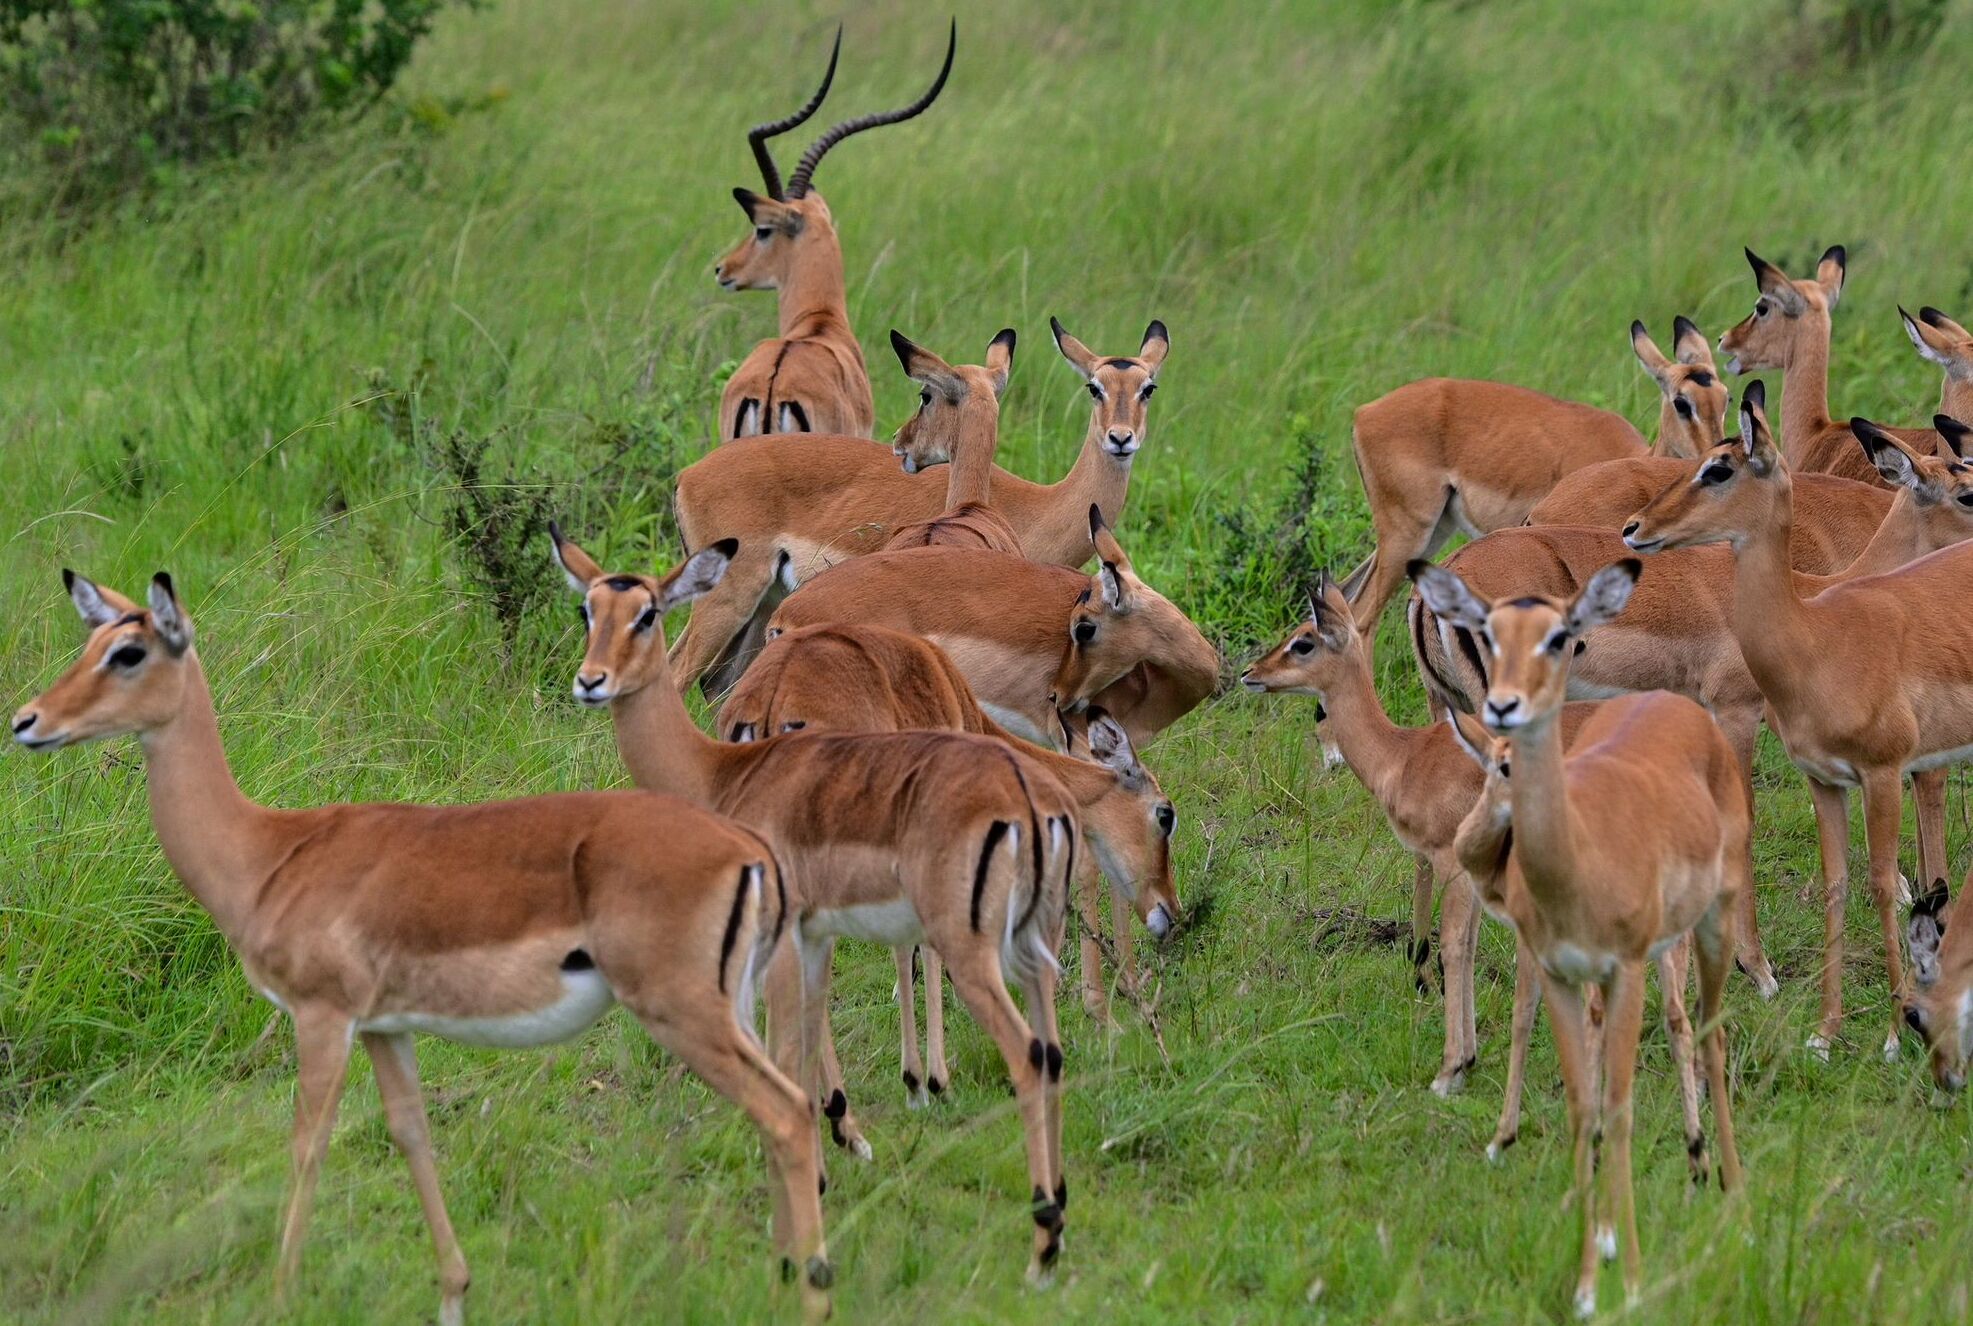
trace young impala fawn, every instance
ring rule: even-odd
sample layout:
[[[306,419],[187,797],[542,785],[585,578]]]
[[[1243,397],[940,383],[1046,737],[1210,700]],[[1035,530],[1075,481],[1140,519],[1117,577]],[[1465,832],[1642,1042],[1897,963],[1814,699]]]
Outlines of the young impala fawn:
[[[1904,1011],[1907,1022],[1926,1042],[1934,1081],[1940,1089],[1955,1093],[1965,1088],[1967,1055],[1973,1048],[1973,922],[1947,927],[1948,897],[1945,882],[1941,878],[1915,902],[1906,930],[1916,988]]]
[[[1727,550],[1688,549],[1662,556],[1634,596],[1623,619],[1590,639],[1570,672],[1573,691],[1580,699],[1661,687],[1687,695],[1707,706],[1741,756],[1751,804],[1753,747],[1765,700],[1733,634],[1734,576]],[[1880,574],[1973,534],[1973,468],[1910,452],[1897,439],[1859,420],[1854,439],[1897,486],[1891,508],[1866,550],[1837,577],[1797,577],[1810,594],[1837,582]],[[1558,597],[1574,592],[1584,575],[1627,551],[1622,540],[1610,531],[1555,527],[1500,531],[1461,549],[1446,562],[1481,593],[1496,596],[1537,591]],[[1420,600],[1410,608],[1413,643],[1429,686],[1452,706],[1473,712],[1487,671],[1477,641],[1455,624],[1439,621]],[[1915,779],[1920,826],[1920,878],[1929,878],[1944,866],[1944,775],[1930,771]],[[1776,988],[1762,952],[1749,898],[1739,925],[1740,960],[1765,996]],[[1757,381],[1748,387],[1742,418],[1765,435],[1765,389]],[[1695,460],[1674,486],[1689,485],[1704,467]]]
[[[1824,252],[1813,279],[1795,280],[1748,249],[1745,253],[1760,291],[1752,313],[1721,336],[1720,349],[1729,357],[1728,372],[1743,374],[1763,370],[1780,370],[1786,379],[1779,420],[1782,451],[1796,475],[1822,472],[1877,485],[1883,478],[1852,445],[1847,424],[1830,416],[1827,400],[1832,312],[1840,300],[1846,276],[1846,251],[1840,244]],[[1939,414],[1973,419],[1973,336],[1929,306],[1916,321],[1900,308],[1901,323],[1920,355],[1944,369]],[[1886,430],[1912,450],[1931,454],[1940,440],[1931,430],[1908,428]]]
[[[790,117],[756,126],[747,135],[768,194],[764,197],[740,186],[732,194],[747,215],[753,231],[713,267],[717,283],[725,290],[773,289],[779,302],[779,336],[759,343],[732,375],[722,393],[719,417],[720,441],[766,433],[821,433],[869,437],[875,424],[874,408],[864,360],[848,318],[841,248],[829,207],[810,187],[814,169],[833,146],[855,133],[908,120],[925,111],[939,95],[951,70],[956,46],[956,20],[941,71],[925,95],[899,110],[843,121],[828,130],[803,154],[785,190],[767,140],[803,124],[816,112],[831,86],[841,46],[840,25],[824,80],[809,101]]]
[[[770,630],[833,622],[881,625],[931,639],[958,665],[984,709],[1003,727],[1029,741],[1047,745],[1060,737],[1058,712],[1098,704],[1121,722],[1134,742],[1145,743],[1212,693],[1218,681],[1219,653],[1179,609],[1140,579],[1095,507],[1087,515],[1099,566],[1094,576],[986,550],[943,547],[918,548],[855,559],[816,578],[776,608]]]
[[[1709,451],[1693,480],[1673,485],[1640,511],[1624,531],[1627,545],[1650,553],[1712,543],[1731,545],[1721,570],[1734,580],[1728,619],[1746,665],[1767,704],[1769,721],[1794,763],[1807,775],[1816,807],[1826,903],[1821,1022],[1810,1046],[1825,1054],[1841,1028],[1843,915],[1847,892],[1848,787],[1863,788],[1871,892],[1879,913],[1889,984],[1896,1000],[1905,995],[1896,910],[1902,778],[1906,772],[1939,771],[1973,753],[1973,625],[1948,608],[1973,568],[1973,543],[1958,543],[1886,572],[1823,585],[1793,573],[1787,561],[1792,515],[1792,477],[1759,416],[1743,404],[1743,438]],[[1942,814],[1921,804],[1921,879],[1944,878]],[[1882,1051],[1888,1059],[1899,1052],[1899,1017],[1894,1007]],[[1893,439],[1861,420],[1859,431],[1894,447]],[[1953,503],[1973,512],[1973,487]],[[1954,476],[1973,477],[1973,467],[1955,461]]]
[[[1501,383],[1436,378],[1415,381],[1357,409],[1351,443],[1376,534],[1376,551],[1346,578],[1359,625],[1371,631],[1403,581],[1407,560],[1434,557],[1455,532],[1474,536],[1523,523],[1535,503],[1566,473],[1598,462],[1645,455],[1648,448],[1635,427],[1615,413]],[[1666,358],[1637,321],[1631,325],[1631,343],[1639,360],[1660,386],[1662,401],[1655,456],[1692,456],[1721,438],[1728,394],[1715,372],[1705,338],[1688,318],[1675,320],[1674,358]]]
[[[320,1166],[330,1141],[352,1042],[360,1037],[371,1062],[393,1142],[406,1158],[433,1239],[442,1289],[440,1321],[459,1323],[470,1276],[442,1196],[415,1064],[417,1034],[494,1047],[538,1046],[572,1038],[622,1001],[656,1040],[759,1125],[774,1182],[774,1237],[784,1257],[805,1268],[803,1299],[812,1316],[828,1315],[830,1279],[818,1195],[817,1145],[809,1097],[771,1062],[750,1027],[755,973],[784,928],[783,883],[773,855],[755,832],[675,797],[625,792],[572,793],[463,806],[333,804],[293,811],[263,807],[243,796],[228,767],[191,621],[163,572],[151,582],[146,608],[64,570],[64,584],[91,632],[79,659],[50,689],[15,713],[13,739],[38,752],[134,733],[144,753],[152,820],[168,862],[237,954],[249,982],[294,1021],[298,1065],[292,1187],[283,1215],[278,1278],[284,1287],[295,1278]]]
[[[1047,767],[1077,799],[1083,820],[1104,822],[1092,838],[1120,838],[1146,809],[1133,800],[1154,783],[1120,783],[1089,764],[1023,740],[993,722],[950,657],[928,640],[881,626],[830,622],[784,632],[773,639],[721,708],[716,728],[736,742],[789,731],[871,731],[949,729],[996,737]],[[951,1077],[945,1067],[937,956],[926,954],[929,1073],[917,1065],[910,953],[897,954],[906,1086],[916,1104],[925,1103],[918,1082],[936,1094]],[[1166,937],[1177,914],[1165,899],[1111,890],[1111,912],[1120,982],[1134,989],[1137,977],[1129,919],[1133,908],[1158,940]],[[1097,706],[1085,724],[1063,715],[1064,748],[1110,766],[1131,756],[1128,735]],[[1101,979],[1102,954],[1093,934],[1082,939],[1082,997],[1092,1016],[1107,1018],[1107,992]],[[1084,859],[1079,872],[1085,924],[1094,924],[1101,883],[1097,861]],[[1150,813],[1175,825],[1175,814],[1164,804],[1151,804]]]
[[[610,574],[556,531],[554,554],[582,598],[589,639],[572,691],[583,705],[609,708],[621,755],[635,782],[725,809],[766,836],[787,873],[794,961],[770,970],[770,1024],[785,1029],[791,1009],[801,1009],[801,1081],[815,1083],[822,1074],[830,964],[837,938],[858,938],[896,949],[927,942],[942,956],[961,1000],[1002,1052],[1019,1101],[1036,1208],[1030,1277],[1046,1279],[1059,1252],[1066,1189],[1061,1162],[1061,1050],[1054,1001],[1069,882],[1084,839],[1121,890],[1178,912],[1170,878],[1169,816],[1145,809],[1112,838],[1109,818],[1080,816],[1078,802],[1049,768],[994,739],[957,732],[787,733],[740,744],[714,741],[695,727],[668,669],[662,614],[714,586],[734,555],[728,544],[702,550],[664,577]],[[1147,804],[1162,804],[1162,795],[1124,744],[1098,772]],[[841,1086],[831,1089],[825,1114],[853,1144],[860,1141]],[[1006,990],[1009,976],[1021,984],[1029,1007],[1024,1019]],[[785,1032],[776,1032],[780,1054],[791,1052]]]
[[[1634,1301],[1640,1287],[1641,1265],[1631,1184],[1632,1088],[1643,1015],[1645,966],[1691,934],[1699,966],[1699,1023],[1718,1141],[1722,1187],[1738,1187],[1742,1178],[1733,1129],[1720,999],[1728,969],[1737,894],[1751,887],[1751,827],[1734,751],[1702,708],[1667,691],[1623,696],[1597,706],[1565,756],[1559,720],[1576,641],[1623,611],[1641,566],[1630,559],[1597,572],[1568,600],[1530,595],[1484,603],[1453,572],[1416,560],[1409,570],[1432,609],[1485,641],[1494,666],[1479,716],[1487,732],[1508,745],[1512,761],[1493,760],[1487,788],[1458,832],[1457,853],[1470,873],[1488,872],[1505,856],[1499,905],[1542,974],[1542,992],[1555,1033],[1575,1145],[1575,1196],[1584,1222],[1575,1304],[1580,1317],[1594,1314],[1599,1253],[1614,1257],[1620,1232],[1625,1288]],[[1587,1041],[1584,987],[1600,989],[1605,1005],[1600,1112]],[[1600,1146],[1604,1171],[1600,1207],[1591,1190]]]
[[[747,439],[716,449],[680,473],[675,499],[679,528],[688,548],[738,539],[739,558],[718,589],[694,605],[690,621],[673,647],[673,668],[683,686],[702,680],[712,693],[729,689],[761,642],[759,634],[782,595],[832,566],[880,550],[904,526],[933,519],[946,509],[950,480],[920,470],[905,472],[888,449],[867,440],[816,434],[794,449],[777,440]],[[1099,358],[1057,326],[1057,344],[1092,393],[1090,424],[1077,461],[1060,483],[1039,485],[993,466],[990,483],[991,505],[1014,532],[1026,556],[1042,563],[1079,568],[1093,555],[1087,513],[1095,505],[1115,517],[1123,508],[1134,458],[1144,442],[1149,404],[1170,345],[1165,326],[1153,320],[1136,356]],[[983,418],[976,386],[961,372],[966,389],[959,403],[940,390],[922,398],[917,412],[901,432],[929,451],[935,434],[945,434],[944,450],[956,452],[967,445],[956,436],[962,420]]]

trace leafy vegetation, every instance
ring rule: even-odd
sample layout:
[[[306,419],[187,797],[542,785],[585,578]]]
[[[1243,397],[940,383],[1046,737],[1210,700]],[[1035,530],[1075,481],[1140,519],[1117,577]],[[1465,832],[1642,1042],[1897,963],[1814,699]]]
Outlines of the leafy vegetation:
[[[236,774],[259,800],[466,799],[624,782],[606,724],[565,699],[579,647],[576,614],[527,571],[526,522],[550,511],[615,565],[670,565],[669,478],[710,439],[720,372],[774,325],[768,297],[721,294],[707,268],[745,226],[727,191],[751,180],[744,128],[799,103],[825,54],[834,10],[518,0],[479,14],[443,13],[398,90],[406,108],[190,171],[143,207],[73,235],[60,217],[21,209],[0,235],[10,286],[0,329],[0,674],[23,700],[69,663],[81,634],[55,577],[63,564],[127,589],[168,567],[198,621]],[[1712,12],[1627,3],[1050,5],[1018,0],[963,21],[954,80],[932,114],[832,153],[819,181],[843,230],[852,310],[887,428],[912,395],[880,350],[889,326],[964,360],[1005,324],[1023,334],[1004,414],[1003,459],[1038,478],[1067,470],[1088,402],[1042,334],[1051,312],[1097,350],[1129,349],[1154,315],[1174,340],[1119,532],[1141,570],[1237,654],[1292,621],[1308,572],[1369,551],[1347,434],[1353,406],[1425,373],[1500,377],[1618,409],[1648,427],[1657,397],[1627,350],[1627,324],[1689,314],[1714,335],[1752,302],[1742,243],[1782,261],[1847,243],[1851,276],[1835,329],[1832,406],[1898,422],[1930,416],[1938,380],[1902,339],[1894,304],[1973,311],[1973,194],[1956,117],[1973,31],[1962,8],[1940,5],[1925,34],[1793,65],[1837,8],[1773,0]],[[1153,963],[1167,1063],[1135,1018],[1114,1038],[1067,1009],[1069,1229],[1063,1276],[1048,1301],[1027,1295],[1018,1131],[990,1045],[953,1010],[955,1091],[927,1115],[902,1109],[887,958],[856,952],[840,963],[836,1027],[878,1162],[833,1157],[827,1210],[844,1320],[1551,1321],[1566,1313],[1575,1235],[1554,1056],[1538,1036],[1522,1143],[1498,1169],[1480,1159],[1503,1080],[1512,947],[1490,926],[1480,956],[1481,1063],[1462,1098],[1432,1098],[1439,1014],[1413,994],[1400,940],[1412,869],[1360,787],[1310,754],[1311,705],[1229,693],[1186,720],[1147,753],[1180,808],[1180,891],[1202,918]],[[14,1319],[265,1319],[291,1098],[291,1049],[155,846],[133,745],[0,760],[0,1277]],[[1689,1194],[1668,1064],[1654,1035],[1640,1076],[1637,1172],[1649,1319],[1773,1323],[1960,1319],[1973,1289],[1973,1111],[1934,1107],[1921,1068],[1870,1052],[1886,998],[1866,900],[1852,898],[1849,1038],[1827,1066],[1804,1059],[1822,921],[1802,783],[1769,742],[1760,768],[1759,909],[1785,988],[1772,1005],[1728,987],[1746,1195]],[[474,1310],[495,1320],[762,1320],[774,1302],[759,1149],[742,1120],[616,1016],[569,1048],[528,1056],[431,1046],[423,1056],[445,1184],[475,1275]],[[407,1320],[430,1313],[434,1283],[420,1215],[367,1081],[356,1084],[325,1171],[296,1321]],[[853,10],[832,111],[892,105],[937,63],[945,28],[897,0]],[[1377,655],[1386,703],[1415,722],[1423,708],[1395,613]],[[1968,809],[1956,787],[1951,847],[1964,860]]]

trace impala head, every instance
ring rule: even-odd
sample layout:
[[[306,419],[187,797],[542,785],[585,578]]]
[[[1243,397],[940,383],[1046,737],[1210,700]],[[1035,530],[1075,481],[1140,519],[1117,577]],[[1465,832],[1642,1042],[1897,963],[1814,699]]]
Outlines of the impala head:
[[[1949,380],[1965,382],[1973,380],[1973,334],[1934,307],[1922,307],[1915,319],[1900,306],[1899,315],[1904,329],[1921,357],[1941,368]]]
[[[1121,896],[1126,897],[1152,934],[1161,941],[1167,937],[1181,914],[1171,864],[1170,844],[1177,824],[1176,812],[1153,774],[1141,764],[1122,725],[1098,706],[1088,709],[1086,725],[1064,718],[1069,752],[1110,770],[1115,787],[1081,812],[1082,823],[1101,870]]]
[[[595,561],[551,524],[550,531],[556,560],[575,592],[582,596],[581,612],[586,626],[586,653],[572,685],[574,697],[585,706],[600,707],[652,684],[672,684],[667,663],[663,614],[712,590],[721,580],[738,548],[737,540],[727,539],[699,551],[664,576],[605,573]]]
[[[832,218],[823,199],[812,191],[812,174],[824,156],[843,139],[866,130],[911,119],[933,104],[950,73],[956,45],[955,19],[945,60],[936,80],[921,98],[898,110],[862,116],[832,125],[805,151],[785,187],[766,140],[806,123],[820,106],[832,83],[842,38],[840,25],[824,79],[807,103],[789,117],[755,126],[747,135],[766,189],[765,197],[741,186],[733,195],[747,215],[753,232],[715,265],[715,276],[721,287],[730,290],[783,288],[793,268],[811,253],[838,252]]]
[[[62,581],[89,630],[81,656],[50,688],[15,712],[12,728],[14,740],[33,751],[52,751],[87,741],[149,731],[173,720],[180,711],[193,635],[193,625],[178,602],[169,574],[157,573],[148,590],[148,606],[142,609],[121,595],[64,569]]]
[[[1577,645],[1590,630],[1617,617],[1627,604],[1643,567],[1637,559],[1625,559],[1594,572],[1574,597],[1565,601],[1539,596],[1505,598],[1488,605],[1453,572],[1423,560],[1413,560],[1407,569],[1426,605],[1443,620],[1469,631],[1491,650],[1488,691],[1479,712],[1488,734],[1498,737],[1529,731],[1555,718],[1565,702],[1569,664]]]
[[[1944,1090],[1956,1092],[1965,1087],[1965,1061],[1973,1047],[1973,962],[1969,962],[1967,936],[1955,932],[1950,948],[1946,942],[1948,895],[1945,879],[1937,879],[1931,889],[1916,901],[1908,918],[1907,939],[1916,991],[1904,1009],[1906,1021],[1927,1043],[1934,1082]]]
[[[1663,398],[1657,454],[1680,457],[1692,457],[1722,440],[1730,394],[1716,371],[1709,343],[1694,323],[1682,315],[1674,321],[1674,357],[1668,359],[1649,336],[1642,321],[1633,321],[1630,331],[1633,351],[1659,386]]]
[[[900,426],[891,448],[908,474],[951,461],[964,436],[984,434],[983,441],[989,444],[997,438],[998,406],[1008,383],[1016,341],[1016,332],[1011,328],[1000,331],[987,346],[984,365],[951,365],[892,329],[891,342],[907,377],[921,386],[918,410]]]
[[[1187,665],[1215,672],[1218,664],[1211,646],[1178,608],[1136,576],[1127,555],[1105,523],[1099,508],[1093,505],[1090,510],[1091,539],[1100,565],[1071,610],[1067,626],[1067,642],[1052,688],[1058,708],[1078,713],[1094,696],[1149,658],[1174,661],[1182,654]]]
[[[1786,371],[1798,346],[1806,337],[1825,344],[1830,332],[1831,313],[1841,297],[1846,271],[1846,250],[1839,244],[1828,249],[1819,261],[1814,279],[1795,280],[1748,249],[1745,256],[1753,270],[1759,293],[1752,313],[1721,336],[1720,349],[1728,358],[1727,370],[1736,374],[1768,369]]]
[[[1325,569],[1308,601],[1309,616],[1283,642],[1254,662],[1241,677],[1243,687],[1258,693],[1286,693],[1325,696],[1350,669],[1362,667],[1363,638],[1356,628],[1351,604],[1341,588]],[[1318,698],[1317,722],[1327,717],[1325,709]]]
[[[1096,355],[1064,329],[1058,319],[1051,317],[1050,324],[1057,347],[1065,359],[1083,377],[1093,405],[1090,431],[1106,455],[1127,465],[1144,441],[1149,402],[1155,391],[1157,375],[1170,347],[1165,324],[1154,319],[1147,328],[1138,354],[1133,357],[1105,357]]]

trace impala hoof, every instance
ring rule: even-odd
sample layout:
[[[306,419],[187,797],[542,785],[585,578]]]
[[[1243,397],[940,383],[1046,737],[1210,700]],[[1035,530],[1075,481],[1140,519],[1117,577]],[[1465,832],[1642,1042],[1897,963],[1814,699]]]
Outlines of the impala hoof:
[[[1518,1137],[1517,1133],[1511,1133],[1503,1137],[1497,1137],[1489,1142],[1485,1150],[1486,1159],[1491,1163],[1496,1164],[1500,1163],[1508,1149],[1515,1145]]]
[[[1894,1028],[1888,1035],[1881,1049],[1882,1058],[1885,1063],[1896,1063],[1900,1057],[1901,1051],[1901,1041],[1898,1033]]]
[[[860,1135],[851,1139],[849,1143],[849,1149],[854,1156],[861,1161],[868,1163],[874,1160],[874,1152],[870,1143]]]
[[[1831,1040],[1820,1033],[1815,1033],[1810,1036],[1805,1043],[1805,1048],[1809,1054],[1825,1063],[1829,1062]]]
[[[1909,907],[1914,900],[1915,895],[1910,880],[1900,871],[1898,877],[1896,897],[1897,904],[1901,909]]]
[[[1579,1288],[1576,1292],[1574,1300],[1574,1308],[1577,1319],[1587,1320],[1593,1317],[1596,1311],[1596,1296],[1594,1288]]]
[[[1610,1226],[1602,1226],[1597,1229],[1596,1242],[1598,1254],[1604,1262],[1614,1261],[1617,1254],[1617,1240],[1614,1228]]]

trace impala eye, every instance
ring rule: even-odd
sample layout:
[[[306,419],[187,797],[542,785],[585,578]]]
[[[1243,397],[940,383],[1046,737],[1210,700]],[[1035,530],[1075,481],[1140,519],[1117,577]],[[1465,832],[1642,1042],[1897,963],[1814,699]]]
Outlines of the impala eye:
[[[920,398],[921,406],[928,406],[931,402],[933,394],[930,386],[925,386],[921,388]]]
[[[1298,636],[1289,644],[1289,652],[1296,655],[1306,655],[1313,652],[1315,645],[1313,640],[1307,636]]]
[[[1755,316],[1761,318],[1765,318],[1771,309],[1766,299],[1758,300],[1755,309]]]
[[[1156,389],[1156,382],[1147,382],[1141,389],[1138,396],[1142,400],[1148,401],[1154,393]]]
[[[774,233],[773,228],[769,226],[759,226],[755,228],[755,237],[758,242],[764,243],[770,240]]]
[[[1158,806],[1155,812],[1156,821],[1163,835],[1168,838],[1174,833],[1176,824],[1176,815],[1174,807],[1167,802]]]
[[[1966,507],[1973,508],[1973,493],[1962,493],[1955,499],[1961,506]]]
[[[1706,486],[1716,485],[1728,481],[1733,475],[1734,471],[1731,465],[1723,461],[1715,460],[1702,469],[1698,477],[1699,484]]]
[[[632,629],[633,633],[643,633],[649,631],[658,621],[659,614],[656,606],[652,605],[644,610],[636,620]]]
[[[1689,419],[1693,416],[1693,408],[1689,400],[1682,396],[1674,397],[1673,405],[1675,410],[1681,417]]]
[[[1558,629],[1547,637],[1543,642],[1542,649],[1549,654],[1560,655],[1569,640],[1568,632]]]
[[[135,645],[125,645],[111,652],[107,658],[108,665],[125,669],[133,668],[146,659],[147,653],[145,648]]]
[[[1088,390],[1091,397],[1095,400],[1101,402],[1104,398],[1104,394],[1100,386],[1093,382],[1088,383]]]
[[[1072,634],[1076,643],[1086,645],[1094,639],[1097,633],[1096,623],[1086,619],[1075,623]]]

